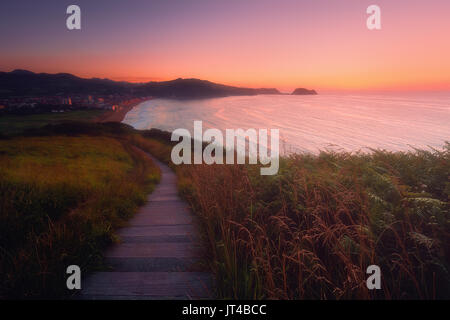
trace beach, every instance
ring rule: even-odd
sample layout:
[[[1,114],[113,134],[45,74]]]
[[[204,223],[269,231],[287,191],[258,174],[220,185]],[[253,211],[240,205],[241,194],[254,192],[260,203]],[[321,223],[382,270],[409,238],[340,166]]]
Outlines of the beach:
[[[105,112],[94,120],[94,122],[100,123],[111,122],[122,122],[125,118],[126,114],[139,104],[144,101],[151,100],[147,97],[145,98],[137,98],[129,100],[120,104],[118,110],[109,110]]]

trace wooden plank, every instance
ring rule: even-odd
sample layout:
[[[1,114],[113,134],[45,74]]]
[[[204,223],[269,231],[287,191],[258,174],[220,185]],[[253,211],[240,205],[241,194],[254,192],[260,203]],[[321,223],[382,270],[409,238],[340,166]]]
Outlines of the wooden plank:
[[[123,243],[157,243],[164,242],[168,243],[173,242],[199,242],[198,237],[198,236],[193,234],[191,235],[171,235],[149,236],[124,236],[120,238],[122,244]]]
[[[198,299],[211,297],[212,277],[210,273],[200,272],[200,264],[201,249],[195,219],[190,212],[188,206],[178,195],[176,185],[176,175],[166,166],[152,158],[161,169],[162,177],[161,181],[152,194],[148,197],[148,201],[130,221],[129,225],[118,232],[122,242],[108,249],[105,254],[109,272],[98,272],[93,274],[82,284],[83,288],[78,298],[85,299]]]
[[[130,226],[123,229],[118,232],[119,236],[152,236],[169,235],[167,236],[175,235],[179,235],[188,236],[192,234],[196,234],[196,230],[194,226],[190,225],[181,224],[179,225],[167,225],[145,226]]]
[[[105,257],[118,257],[122,258],[133,257],[174,257],[181,258],[200,257],[200,248],[192,243],[182,242],[183,243],[170,242],[166,243],[122,243],[112,248],[105,253]]]
[[[193,217],[186,215],[181,214],[183,213],[172,214],[168,214],[161,211],[156,211],[155,213],[146,215],[143,214],[136,217],[130,222],[130,226],[143,226],[174,225],[190,225],[193,221]]]
[[[211,286],[211,277],[209,273],[191,272],[99,272],[89,279],[84,286],[83,294],[85,299],[94,299],[98,297],[106,298],[114,296],[127,297],[134,297],[138,296],[151,298],[166,297],[164,298],[187,299],[207,298],[210,294]]]
[[[116,272],[178,272],[201,271],[198,264],[196,266],[197,258],[182,258],[168,257],[146,258],[121,258],[111,257],[106,259],[107,266]]]

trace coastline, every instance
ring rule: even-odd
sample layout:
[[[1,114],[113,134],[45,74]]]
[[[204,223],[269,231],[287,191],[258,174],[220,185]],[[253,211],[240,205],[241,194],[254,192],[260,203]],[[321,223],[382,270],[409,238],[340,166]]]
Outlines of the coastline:
[[[95,119],[94,118],[94,122],[100,123],[111,122],[122,122],[125,118],[126,114],[139,104],[144,101],[151,99],[152,98],[147,97],[145,98],[137,98],[121,103],[118,110],[113,110],[107,111]]]

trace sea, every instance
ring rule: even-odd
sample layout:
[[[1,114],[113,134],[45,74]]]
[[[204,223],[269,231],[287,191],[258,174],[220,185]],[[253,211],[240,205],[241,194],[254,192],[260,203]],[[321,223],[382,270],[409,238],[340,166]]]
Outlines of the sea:
[[[392,151],[403,151],[415,149],[442,149],[446,141],[450,141],[450,92],[446,93],[360,94],[327,94],[296,96],[292,95],[273,95],[239,96],[193,100],[151,99],[141,103],[128,112],[123,122],[137,129],[145,129],[156,128],[169,131],[182,127],[192,132],[194,120],[202,120],[204,128],[231,129],[279,129],[280,139],[280,149],[283,153],[302,152],[318,153],[322,150],[370,152],[375,149],[382,149]]]

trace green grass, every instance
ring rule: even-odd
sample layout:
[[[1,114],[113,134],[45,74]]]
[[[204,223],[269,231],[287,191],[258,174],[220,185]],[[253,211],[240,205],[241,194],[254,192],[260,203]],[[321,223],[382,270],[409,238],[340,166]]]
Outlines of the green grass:
[[[91,124],[89,129],[98,128],[98,134],[71,136],[45,133],[46,136],[16,137],[0,141],[0,297],[15,298],[61,298],[71,293],[65,288],[66,268],[72,264],[80,265],[84,275],[88,272],[102,267],[102,252],[105,247],[116,240],[114,230],[123,225],[144,202],[147,194],[159,180],[160,175],[159,170],[150,160],[128,143],[126,135],[108,135],[101,132],[102,125]],[[77,126],[68,126],[67,130],[71,131]]]
[[[27,115],[6,115],[0,116],[0,134],[7,135],[9,136],[19,134],[29,129],[34,129],[42,127],[49,124],[56,124],[67,121],[90,121],[96,118],[105,112],[104,110],[79,110],[77,111],[69,111],[62,113],[47,113]]]

